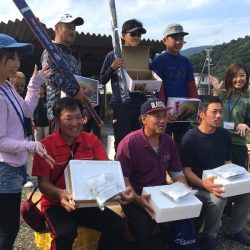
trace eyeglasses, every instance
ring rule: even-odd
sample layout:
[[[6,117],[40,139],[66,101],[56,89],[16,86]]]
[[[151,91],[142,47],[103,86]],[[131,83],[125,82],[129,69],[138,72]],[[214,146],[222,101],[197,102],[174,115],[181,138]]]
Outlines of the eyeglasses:
[[[141,37],[142,34],[139,32],[133,31],[135,32],[129,32],[130,36],[133,37]]]

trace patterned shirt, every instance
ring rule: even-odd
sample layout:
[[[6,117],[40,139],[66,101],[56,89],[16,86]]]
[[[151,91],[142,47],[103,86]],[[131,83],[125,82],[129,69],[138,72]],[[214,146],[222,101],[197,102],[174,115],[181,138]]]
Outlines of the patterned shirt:
[[[52,111],[53,106],[56,101],[60,98],[61,92],[61,91],[65,92],[67,96],[74,96],[79,90],[79,85],[76,85],[75,82],[71,82],[64,78],[61,73],[52,60],[53,59],[49,56],[47,51],[45,50],[42,55],[41,58],[41,63],[42,65],[46,65],[53,70],[53,72],[49,80],[46,81],[47,101],[47,114],[50,121],[54,118]],[[54,43],[60,52],[62,56],[65,60],[69,68],[72,72],[74,74],[80,75],[80,72],[77,59],[73,56],[72,51],[71,49],[63,45],[58,43]]]
[[[241,145],[243,146],[247,144],[246,136],[240,136],[236,130],[237,126],[241,123],[248,123],[246,122],[250,115],[250,96],[249,94],[245,96],[240,96],[239,93],[234,93],[228,98],[227,98],[223,95],[226,93],[222,90],[219,94],[220,99],[223,104],[223,121],[232,122],[236,123],[235,124],[234,129],[230,130],[228,130],[231,135],[232,140],[232,144],[237,145]]]

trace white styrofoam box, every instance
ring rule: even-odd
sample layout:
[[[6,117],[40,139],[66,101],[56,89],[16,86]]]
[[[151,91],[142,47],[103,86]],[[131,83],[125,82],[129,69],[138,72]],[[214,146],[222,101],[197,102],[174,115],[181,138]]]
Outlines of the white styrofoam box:
[[[126,82],[128,86],[128,89],[132,92],[145,92],[143,91],[150,92],[159,92],[161,87],[162,81],[160,77],[154,72],[149,70],[139,70],[141,71],[135,70],[130,70],[132,69],[125,71],[124,71]]]
[[[124,179],[121,168],[120,162],[116,161],[109,161],[87,160],[71,160],[68,165],[64,171],[65,180],[66,186],[66,190],[72,195],[74,200],[77,205],[84,207],[88,207],[97,206],[96,200],[91,191],[89,186],[87,182],[90,178],[104,174],[112,174],[114,180],[119,190],[117,194],[125,190],[125,186]]]
[[[220,189],[224,190],[224,193],[221,193],[221,196],[225,198],[241,194],[248,193],[250,192],[250,173],[247,172],[247,173],[238,177],[234,177],[226,179],[223,178],[217,175],[216,172],[212,169],[210,170],[204,170],[203,173],[202,178],[203,180],[213,176],[217,176],[217,178],[213,180],[215,184],[221,184],[224,186]]]
[[[200,213],[202,205],[202,203],[195,195],[191,194],[177,202],[175,202],[172,200],[167,196],[160,191],[161,188],[165,186],[164,184],[163,186],[145,187],[144,186],[142,194],[149,194],[151,195],[150,199],[150,203],[151,203],[155,212],[155,220],[158,224],[159,223],[184,219],[198,217]]]

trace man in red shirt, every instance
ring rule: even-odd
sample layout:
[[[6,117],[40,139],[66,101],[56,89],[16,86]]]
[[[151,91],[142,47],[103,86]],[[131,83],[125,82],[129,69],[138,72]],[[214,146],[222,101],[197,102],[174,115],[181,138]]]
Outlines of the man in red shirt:
[[[34,157],[32,174],[38,177],[39,190],[43,193],[41,204],[42,212],[45,214],[46,220],[52,232],[52,238],[51,249],[70,250],[77,235],[77,226],[80,225],[86,226],[102,232],[99,242],[98,249],[117,249],[123,234],[124,225],[121,217],[106,207],[102,212],[98,207],[82,208],[78,208],[73,204],[71,195],[66,190],[64,176],[62,175],[55,185],[53,183],[56,179],[61,171],[64,167],[77,142],[78,147],[72,159],[89,160],[109,160],[101,141],[95,135],[81,131],[83,125],[86,121],[86,115],[83,114],[83,106],[79,100],[69,97],[65,97],[56,102],[53,108],[53,113],[59,126],[59,130],[41,140],[48,152],[55,160],[55,165],[53,169],[39,155],[35,154]],[[131,188],[127,188],[122,196],[122,202],[128,202],[133,196],[133,192]]]

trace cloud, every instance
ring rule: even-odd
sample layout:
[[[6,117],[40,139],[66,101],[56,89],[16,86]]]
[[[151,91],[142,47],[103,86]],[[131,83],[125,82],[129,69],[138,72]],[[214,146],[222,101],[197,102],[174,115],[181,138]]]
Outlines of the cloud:
[[[218,2],[218,0],[192,0],[187,2],[191,2],[188,5],[187,9],[192,9],[204,7],[207,5],[210,5],[216,3],[214,2]]]
[[[148,31],[143,38],[161,40],[163,31],[166,25],[175,22],[182,24],[185,30],[191,34],[186,37],[187,42],[186,47],[205,45],[210,44],[227,42],[249,34],[249,24],[250,22],[249,11],[250,0],[242,0],[240,3],[233,0],[222,1],[216,0],[127,0],[116,0],[116,6],[119,28],[120,29],[124,21],[132,18],[136,18],[143,22],[144,26]],[[28,3],[36,16],[50,28],[54,26],[55,18],[60,14],[68,12],[75,16],[79,16],[83,17],[85,21],[84,25],[77,27],[77,31],[87,33],[94,33],[104,35],[111,35],[110,15],[109,11],[108,0],[91,1],[73,0],[63,0],[59,1],[43,0],[42,2],[37,0],[29,0]],[[9,20],[22,19],[22,17],[12,1],[2,1],[0,3],[0,21],[6,22]]]
[[[186,24],[187,28],[185,29],[191,34],[186,37],[187,41],[186,47],[189,47],[203,45],[212,45],[221,44],[224,42],[228,42],[232,40],[232,39],[236,39],[240,37],[244,37],[249,34],[249,29],[250,17],[241,17],[239,16],[236,21],[234,17],[223,18],[223,21],[219,18],[212,20],[208,18],[199,21],[195,20],[189,20]]]

